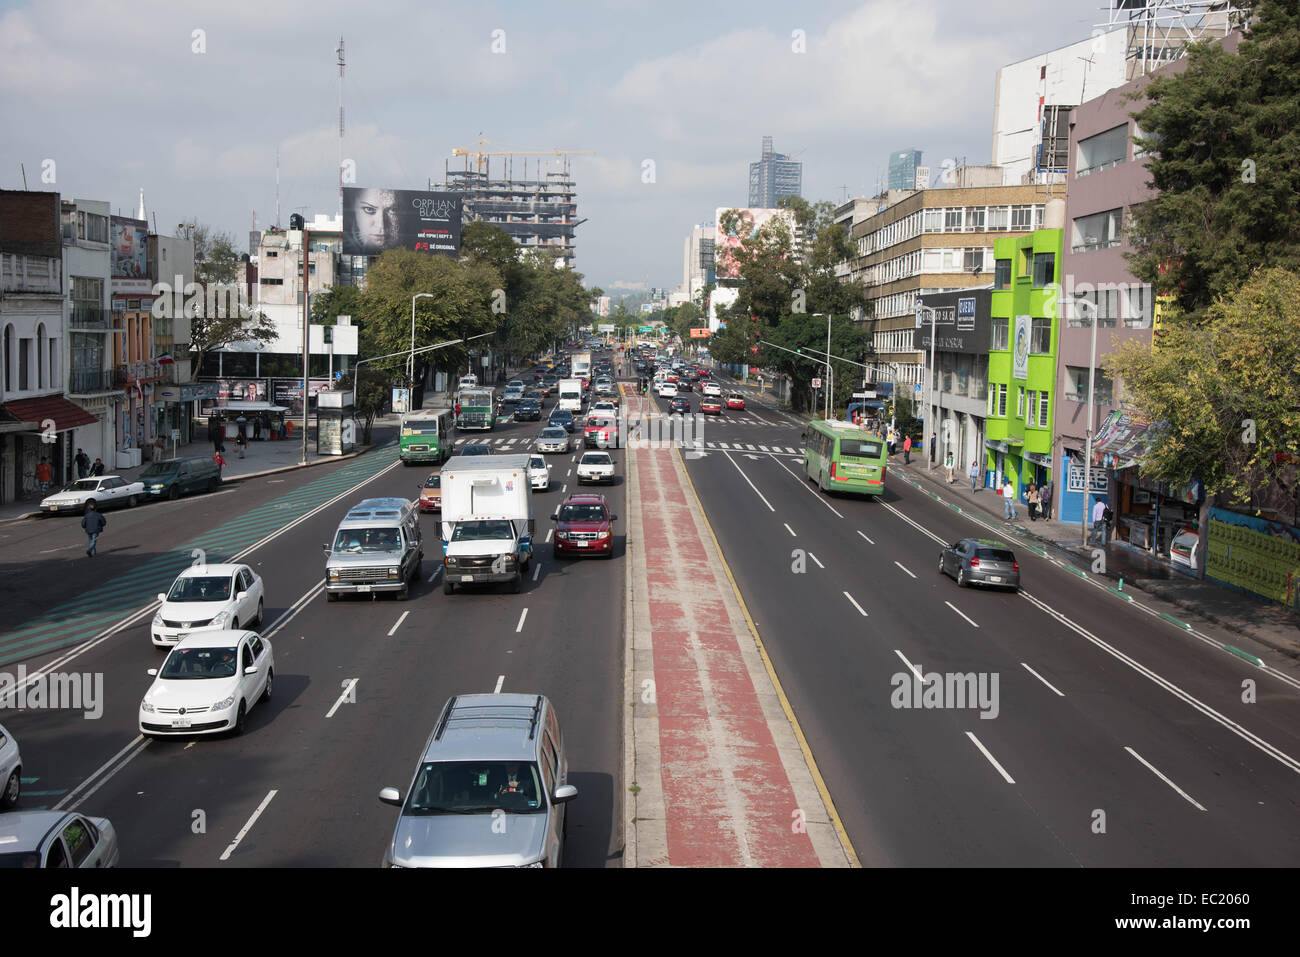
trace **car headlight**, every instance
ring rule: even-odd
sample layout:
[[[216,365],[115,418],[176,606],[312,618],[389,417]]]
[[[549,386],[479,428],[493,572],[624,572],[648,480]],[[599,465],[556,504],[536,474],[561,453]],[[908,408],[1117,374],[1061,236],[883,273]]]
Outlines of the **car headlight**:
[[[211,710],[216,711],[224,710],[230,708],[234,703],[236,695],[233,692],[231,695],[213,704]]]
[[[154,707],[147,699],[143,699],[141,705],[141,711],[152,714],[156,711]]]
[[[610,537],[610,531],[601,531],[598,535],[598,539],[605,539]]]
[[[537,861],[526,864],[520,866],[526,868],[544,868],[546,862],[542,861]]]
[[[332,580],[339,580],[339,570],[332,568],[328,570],[328,578]]]
[[[400,572],[399,568],[395,567],[390,567],[388,570],[388,577],[395,579],[399,577]]]
[[[212,618],[210,624],[214,628],[223,628],[231,619],[231,614],[229,610],[220,612]]]
[[[448,566],[453,566],[457,565],[457,558],[454,556],[449,556],[445,558],[445,564]]]
[[[559,531],[556,535],[557,539],[567,539],[569,533],[565,531]]]
[[[158,628],[164,627],[164,622],[161,611],[160,609],[156,614],[153,620],[153,627]]]

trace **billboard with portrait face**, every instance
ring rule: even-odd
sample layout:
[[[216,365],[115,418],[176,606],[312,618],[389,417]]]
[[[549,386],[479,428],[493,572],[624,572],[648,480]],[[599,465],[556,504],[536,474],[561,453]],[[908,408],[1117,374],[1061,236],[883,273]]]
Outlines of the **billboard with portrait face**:
[[[343,254],[376,256],[388,249],[402,248],[420,252],[455,254],[459,253],[463,197],[460,193],[344,187],[343,230]]]
[[[716,212],[716,236],[714,248],[716,278],[721,279],[735,279],[740,274],[731,252],[756,236],[760,228],[779,216],[785,218],[788,227],[793,230],[795,223],[793,212],[784,209],[718,208]]]
[[[118,278],[145,279],[149,278],[147,261],[147,246],[148,226],[146,221],[116,216],[112,216],[110,226],[112,276]]]

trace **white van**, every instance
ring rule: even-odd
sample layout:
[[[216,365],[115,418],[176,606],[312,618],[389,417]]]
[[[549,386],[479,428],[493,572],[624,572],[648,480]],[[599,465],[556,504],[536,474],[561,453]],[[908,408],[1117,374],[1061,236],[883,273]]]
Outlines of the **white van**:
[[[476,389],[479,385],[479,381],[476,375],[468,374],[460,378],[457,389],[458,392],[465,389]]]

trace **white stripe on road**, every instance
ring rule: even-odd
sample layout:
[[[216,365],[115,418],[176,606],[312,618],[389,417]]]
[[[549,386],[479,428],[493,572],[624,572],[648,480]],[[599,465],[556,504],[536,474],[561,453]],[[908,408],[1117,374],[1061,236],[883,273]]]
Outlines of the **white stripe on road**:
[[[438,566],[430,577],[429,576],[428,582],[431,583],[438,577],[442,570],[442,566]]]
[[[1192,798],[1157,769],[1144,759],[1131,747],[1125,746],[1125,750],[1127,751],[1144,765],[1185,799],[1199,810],[1204,811],[1207,809]]]
[[[538,563],[535,567],[535,569],[532,577],[532,581],[536,582],[538,580],[542,567],[541,563]]]
[[[729,454],[726,454],[726,458],[735,466],[737,470],[745,480],[769,509],[770,511],[775,512],[774,508],[756,487],[753,483]]]
[[[957,608],[950,601],[945,601],[946,605],[963,618],[974,627],[979,628],[978,624],[976,623]]]
[[[858,534],[869,543],[875,545],[874,541],[864,534],[862,531],[858,530]]]
[[[253,826],[274,797],[278,794],[278,789],[272,789],[236,836],[234,840],[226,849],[219,859],[222,861],[226,861]]]
[[[924,685],[925,679],[918,666],[911,663],[901,651],[896,649],[895,653],[905,664],[911,673]]]
[[[149,741],[138,734],[132,741],[106,762],[54,806],[53,810],[75,809],[92,795],[145,748]],[[110,773],[83,794],[78,795],[84,788],[117,762],[128,751],[132,752]]]
[[[784,526],[791,535],[793,537],[797,537],[796,533],[793,530],[787,523],[783,523]]]
[[[1022,662],[1022,666],[1030,673],[1058,695],[1059,696],[1064,697],[1063,693],[1057,689],[1050,683],[1025,663]]]
[[[859,612],[864,617],[868,617],[867,613],[847,591],[842,592]]]
[[[763,445],[759,445],[759,449],[764,452],[769,452],[774,450],[770,450],[767,446]]]
[[[719,442],[718,444],[721,449],[730,449],[729,443],[723,442]]]
[[[501,693],[503,685],[505,679],[505,675],[499,675],[493,693],[497,694]]]
[[[817,558],[814,553],[808,552],[809,557],[819,566],[817,567],[824,569],[825,567]]]
[[[756,447],[751,444],[749,444],[745,446],[747,450],[752,451],[757,451]]]
[[[393,636],[408,616],[410,612],[408,610],[403,612],[392,628],[387,634],[388,637]]]
[[[967,731],[966,734],[1005,779],[1007,783],[1014,784],[1014,780],[984,746],[972,732]]]
[[[918,576],[914,574],[899,562],[895,560],[894,564],[896,565],[911,577],[914,579]]]
[[[554,530],[553,528],[547,530],[547,534],[545,540],[546,543],[551,543],[552,537]]]
[[[521,632],[528,613],[528,608],[524,608],[522,612],[516,628],[516,634]]]
[[[359,680],[358,678],[353,678],[348,681],[339,697],[326,715],[327,718],[331,718],[344,701],[351,695]]]
[[[841,519],[845,516],[836,509],[815,489],[809,486],[805,480],[796,474],[778,460],[773,459],[776,463],[792,477],[796,479],[804,490],[810,494],[814,495],[815,499],[829,509],[834,514]]]

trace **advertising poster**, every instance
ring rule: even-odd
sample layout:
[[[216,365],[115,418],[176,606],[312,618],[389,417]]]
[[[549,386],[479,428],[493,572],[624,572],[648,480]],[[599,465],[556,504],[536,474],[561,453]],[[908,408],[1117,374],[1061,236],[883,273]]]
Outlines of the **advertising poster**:
[[[343,230],[343,254],[373,256],[389,249],[400,248],[421,252],[459,254],[463,197],[460,193],[344,187]]]
[[[1015,330],[1012,349],[1013,355],[1013,378],[1020,380],[1027,380],[1028,360],[1030,349],[1030,317],[1026,315],[1015,316]]]
[[[110,228],[112,277],[117,278],[148,279],[147,250],[148,227],[146,221],[112,216]]]

